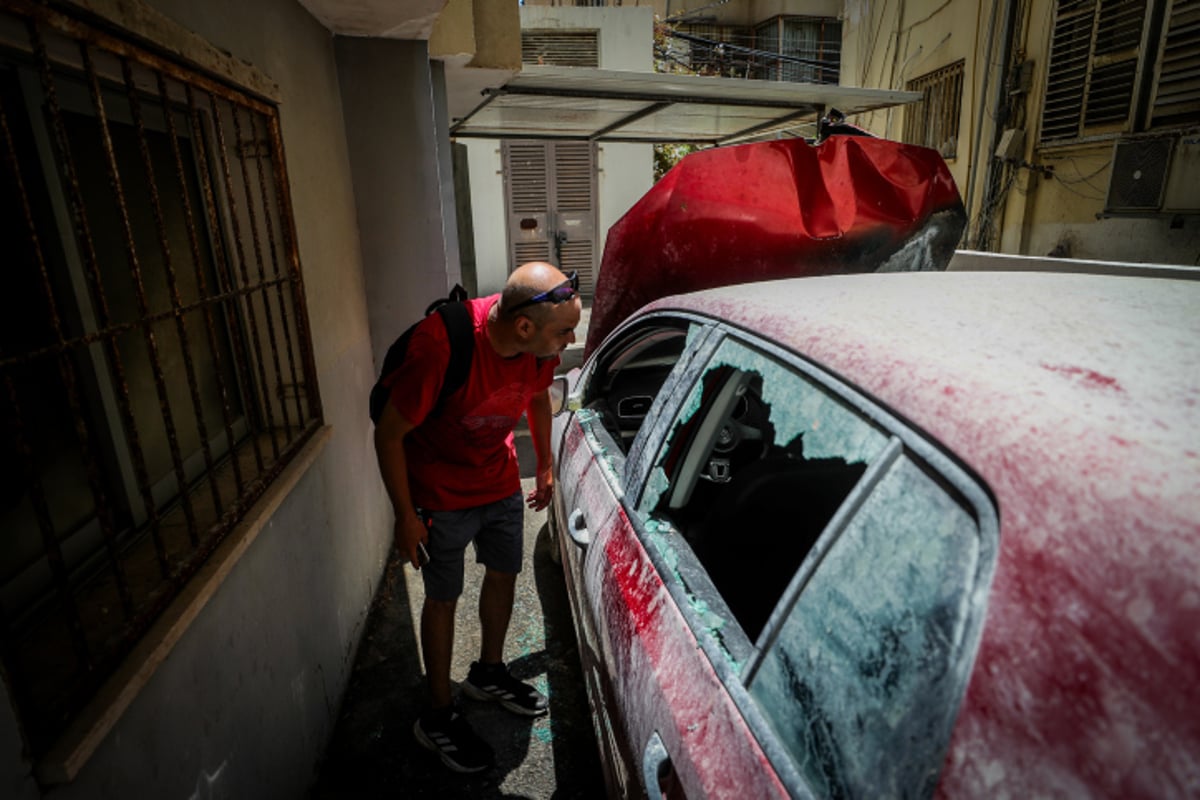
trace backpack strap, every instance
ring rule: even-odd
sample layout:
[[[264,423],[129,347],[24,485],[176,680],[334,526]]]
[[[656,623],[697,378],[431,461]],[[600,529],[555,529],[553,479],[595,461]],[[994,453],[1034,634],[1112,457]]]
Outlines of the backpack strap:
[[[467,306],[462,302],[445,302],[436,309],[442,319],[447,332],[450,346],[450,359],[439,396],[430,415],[434,416],[440,413],[450,395],[466,384],[472,363],[475,340],[473,320]]]

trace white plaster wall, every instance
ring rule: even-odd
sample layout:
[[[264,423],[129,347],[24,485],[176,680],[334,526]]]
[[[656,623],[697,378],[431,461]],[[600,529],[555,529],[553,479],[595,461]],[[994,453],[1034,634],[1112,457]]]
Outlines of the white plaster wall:
[[[601,146],[598,158],[599,171],[598,190],[600,207],[598,244],[602,249],[606,241],[608,229],[639,199],[653,186],[653,148],[649,145],[614,143]]]
[[[73,783],[49,791],[53,798],[303,797],[330,735],[359,637],[391,543],[391,515],[375,463],[365,402],[374,374],[356,209],[332,37],[294,0],[153,0],[149,3],[171,19],[261,70],[279,84],[281,124],[321,396],[332,436],[311,467],[164,662],[115,725]],[[38,797],[28,762],[12,739],[7,710],[0,717],[0,797]]]
[[[652,46],[653,9],[648,6],[633,8],[591,8],[527,6],[521,8],[522,28],[549,28],[567,30],[599,30],[599,68],[649,72],[653,69]],[[500,290],[508,275],[508,247],[499,141],[465,139],[469,153],[472,211],[479,291],[480,295]],[[608,229],[653,185],[653,150],[651,145],[625,144],[606,144],[598,147],[598,247],[603,248]]]
[[[425,41],[337,37],[335,47],[357,210],[357,225],[361,243],[368,317],[375,364],[381,365],[388,346],[421,314],[433,298],[443,295],[459,278],[457,235],[454,219],[452,174],[444,110],[445,92],[440,80],[441,64],[431,65]]]
[[[468,148],[471,200],[478,288],[479,296],[499,292],[507,278],[508,245],[505,224],[505,209],[503,180],[501,172],[500,142],[495,140],[473,140],[464,140]]]
[[[599,68],[635,71],[653,71],[652,40],[653,10],[648,7],[634,8],[525,6],[521,8],[521,29],[599,30]]]

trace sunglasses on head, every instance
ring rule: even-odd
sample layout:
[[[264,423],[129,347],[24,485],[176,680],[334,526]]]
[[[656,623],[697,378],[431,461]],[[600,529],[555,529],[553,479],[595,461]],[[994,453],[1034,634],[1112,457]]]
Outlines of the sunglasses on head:
[[[571,299],[578,294],[579,284],[577,271],[572,271],[566,275],[566,280],[550,289],[535,295],[513,307],[508,313],[513,313],[525,307],[545,302],[550,302],[556,305]]]

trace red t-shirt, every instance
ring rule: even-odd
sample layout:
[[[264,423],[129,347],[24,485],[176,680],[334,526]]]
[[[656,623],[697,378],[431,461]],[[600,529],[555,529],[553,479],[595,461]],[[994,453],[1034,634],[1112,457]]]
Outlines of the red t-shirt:
[[[439,416],[429,418],[444,381],[450,355],[449,340],[441,314],[431,314],[417,326],[409,342],[403,365],[384,382],[391,389],[390,402],[415,428],[405,439],[410,488],[414,505],[427,510],[457,510],[487,504],[507,497],[520,490],[520,475],[512,432],[532,397],[550,386],[559,358],[540,359],[529,353],[506,359],[497,354],[486,334],[487,314],[499,298],[499,294],[466,302],[474,324],[474,355],[465,385],[449,396]]]

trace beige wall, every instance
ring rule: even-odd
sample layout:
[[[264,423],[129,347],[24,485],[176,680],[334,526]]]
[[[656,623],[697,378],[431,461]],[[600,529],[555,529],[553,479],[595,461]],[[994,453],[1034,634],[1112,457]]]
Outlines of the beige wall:
[[[1185,216],[1175,228],[1169,219],[1096,219],[1103,210],[1109,180],[1114,141],[1113,137],[1067,148],[1039,148],[1037,142],[1054,11],[1053,0],[1033,0],[1016,24],[1016,44],[1033,62],[1033,86],[1015,120],[1008,124],[1025,130],[1023,161],[1053,169],[1053,179],[1037,171],[1019,168],[996,208],[989,210],[1000,232],[998,250],[1011,254],[1045,255],[1053,251],[1083,258],[1195,265],[1200,252],[1200,218]],[[995,135],[993,119],[999,75],[986,76],[990,42],[992,62],[1000,62],[1001,19],[991,20],[992,5],[966,0],[909,0],[901,5],[870,0],[844,0],[842,84],[902,90],[910,80],[963,59],[965,63],[957,156],[948,160],[949,168],[966,200],[973,234],[980,220],[983,191]],[[865,114],[853,121],[876,134],[898,140],[903,134],[903,107]]]
[[[710,0],[607,0],[608,6],[650,8],[653,14],[660,19],[687,16],[693,16],[699,21],[733,25],[752,25],[777,15],[798,15],[836,17],[841,13],[841,0],[729,0],[717,4]],[[574,0],[526,0],[525,6],[575,7]]]

